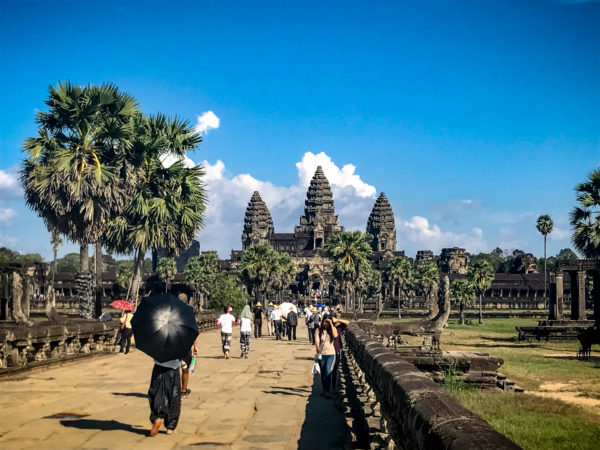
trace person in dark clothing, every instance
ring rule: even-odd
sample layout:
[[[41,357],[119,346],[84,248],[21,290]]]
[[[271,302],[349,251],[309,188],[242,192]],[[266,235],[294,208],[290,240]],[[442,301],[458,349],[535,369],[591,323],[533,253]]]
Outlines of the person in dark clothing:
[[[254,318],[254,334],[255,338],[260,338],[262,335],[262,325],[264,313],[260,302],[257,302],[256,307],[255,307],[253,312]]]
[[[149,434],[151,436],[158,434],[160,427],[164,424],[167,429],[167,434],[173,434],[178,422],[181,410],[181,381],[179,369],[180,361],[177,359],[162,363],[156,360],[152,373],[150,387],[148,391],[148,397],[151,411],[150,420],[153,424]]]
[[[296,329],[298,322],[298,316],[296,311],[293,307],[287,315],[287,330],[288,340],[296,340]]]
[[[336,357],[332,374],[332,388],[333,392],[338,391],[339,375],[339,368],[341,360],[341,335],[347,327],[349,323],[349,321],[343,318],[339,318],[334,315],[332,318],[332,320],[337,331],[338,336],[335,338],[334,343]]]

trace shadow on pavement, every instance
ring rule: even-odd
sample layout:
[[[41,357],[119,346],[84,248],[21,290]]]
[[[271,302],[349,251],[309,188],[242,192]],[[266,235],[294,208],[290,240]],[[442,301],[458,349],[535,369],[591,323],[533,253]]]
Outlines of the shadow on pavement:
[[[148,397],[147,394],[137,393],[128,393],[112,392],[113,395],[120,396],[133,397],[146,398]]]
[[[148,430],[136,428],[129,424],[127,424],[113,420],[78,419],[80,420],[60,420],[61,425],[68,427],[86,430],[101,430],[103,431],[120,430],[131,432],[137,434],[144,435],[148,435]]]
[[[305,414],[305,420],[302,426],[300,437],[298,441],[298,449],[302,449],[311,450],[325,448],[347,449],[352,448],[350,432],[346,424],[345,418],[341,412],[336,408],[334,399],[326,399],[321,396],[322,390],[320,376],[315,374],[313,381],[312,390],[307,403]]]
[[[273,390],[268,391],[266,390],[261,391],[266,394],[289,395],[287,396],[298,396],[303,397],[303,395],[298,393],[285,391],[283,390],[277,390],[273,389]]]

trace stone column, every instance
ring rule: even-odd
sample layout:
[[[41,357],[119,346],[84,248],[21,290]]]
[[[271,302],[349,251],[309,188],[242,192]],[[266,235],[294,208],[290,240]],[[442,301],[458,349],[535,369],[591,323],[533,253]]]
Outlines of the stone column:
[[[551,298],[550,313],[550,320],[563,320],[564,296],[564,275],[562,271],[557,271],[555,275],[555,291],[554,298]]]
[[[600,270],[595,270],[597,271],[592,272],[593,288],[592,294],[594,309],[594,318],[596,326],[600,326]]]
[[[571,280],[571,320],[586,320],[585,299],[585,285],[586,271],[570,272]]]

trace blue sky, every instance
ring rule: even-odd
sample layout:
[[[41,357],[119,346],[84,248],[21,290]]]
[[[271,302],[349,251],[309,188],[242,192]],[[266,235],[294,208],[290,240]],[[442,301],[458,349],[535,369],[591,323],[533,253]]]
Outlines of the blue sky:
[[[555,220],[556,229],[548,243],[551,254],[569,245],[568,214],[575,202],[573,187],[600,163],[600,8],[599,2],[553,1],[269,2],[0,1],[0,153],[0,243],[23,252],[39,252],[49,257],[48,235],[41,220],[26,208],[13,178],[21,160],[21,141],[35,133],[34,110],[43,109],[48,85],[64,80],[80,83],[114,82],[137,98],[144,112],[177,114],[195,123],[209,110],[219,118],[219,126],[207,131],[199,150],[190,155],[194,162],[205,162],[212,203],[205,230],[198,235],[203,249],[216,248],[222,257],[239,247],[244,208],[253,189],[259,188],[272,211],[277,231],[291,232],[302,210],[307,174],[319,163],[327,165],[343,226],[364,229],[376,192],[385,191],[396,216],[399,248],[412,255],[419,249],[458,245],[474,251],[516,247],[541,255],[543,241],[535,229],[537,215],[548,212]]]

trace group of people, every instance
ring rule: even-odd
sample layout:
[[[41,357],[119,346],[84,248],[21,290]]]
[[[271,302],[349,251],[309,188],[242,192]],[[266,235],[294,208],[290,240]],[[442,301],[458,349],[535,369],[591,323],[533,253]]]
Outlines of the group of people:
[[[254,321],[254,334],[256,339],[262,337],[262,330],[263,322],[266,321],[267,325],[267,335],[274,336],[276,340],[280,340],[287,335],[288,340],[296,340],[296,328],[298,324],[298,314],[296,306],[292,306],[284,310],[281,305],[274,305],[271,301],[265,310],[259,301],[253,309]]]

